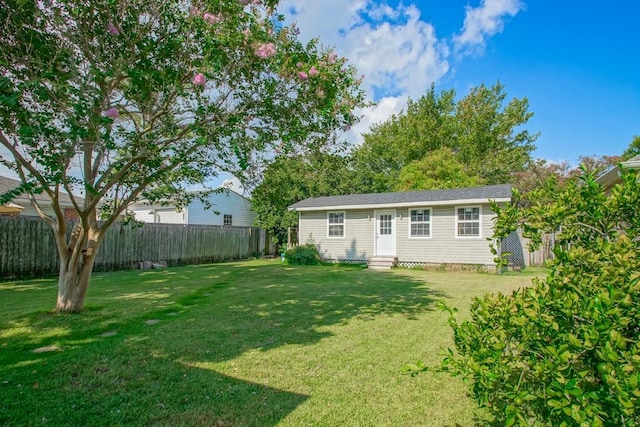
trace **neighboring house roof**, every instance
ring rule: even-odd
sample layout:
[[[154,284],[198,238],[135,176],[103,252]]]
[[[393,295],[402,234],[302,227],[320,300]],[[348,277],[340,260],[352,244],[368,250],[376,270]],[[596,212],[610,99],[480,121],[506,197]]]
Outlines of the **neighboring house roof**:
[[[0,194],[5,194],[19,186],[22,182],[17,180],[0,175]],[[63,207],[72,207],[73,205],[70,197],[64,193],[60,193],[59,198],[60,205]],[[27,195],[23,193],[12,200],[13,203],[20,205],[30,203]],[[48,205],[52,202],[49,197],[44,193],[39,194],[35,194],[35,199],[42,204]],[[75,196],[77,203],[82,204],[85,199]]]
[[[595,180],[606,187],[610,187],[620,181],[620,167],[616,165],[603,173]],[[631,169],[640,170],[640,155],[637,155],[628,160],[620,163],[625,167]]]
[[[219,193],[223,194],[228,193],[233,193],[237,195],[250,202],[251,201],[250,197],[248,197],[242,194],[234,189],[224,185],[222,185],[215,190],[223,190]],[[190,192],[196,193],[199,192],[203,192],[203,190],[193,190],[188,192]]]
[[[304,211],[324,210],[328,209],[383,208],[418,206],[427,204],[432,205],[449,205],[457,203],[486,203],[490,200],[498,202],[510,201],[512,193],[510,184],[439,190],[382,193],[360,194],[337,196],[329,196],[305,199],[289,206],[289,210]]]

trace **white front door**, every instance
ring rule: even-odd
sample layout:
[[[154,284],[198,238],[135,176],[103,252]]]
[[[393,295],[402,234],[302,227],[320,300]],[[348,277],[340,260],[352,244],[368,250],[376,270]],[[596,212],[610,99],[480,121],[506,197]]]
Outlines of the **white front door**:
[[[388,210],[386,211],[376,211],[376,255],[389,255],[396,256],[396,251],[395,210]]]

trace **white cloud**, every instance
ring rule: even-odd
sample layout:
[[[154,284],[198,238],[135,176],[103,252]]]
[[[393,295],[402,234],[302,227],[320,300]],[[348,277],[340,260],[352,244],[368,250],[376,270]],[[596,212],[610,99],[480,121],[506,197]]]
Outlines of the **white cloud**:
[[[292,21],[297,23],[301,31],[301,36],[306,39],[318,37],[323,44],[336,48],[337,53],[348,58],[365,77],[363,86],[371,99],[377,100],[389,96],[405,96],[418,97],[425,93],[430,84],[445,75],[449,68],[447,58],[449,51],[447,44],[436,37],[434,27],[420,19],[420,12],[414,5],[393,7],[373,0],[325,0],[321,2],[312,2],[308,0],[286,0],[281,3],[280,9]]]
[[[378,0],[282,0],[278,10],[284,14],[289,22],[296,22],[301,32],[301,39],[306,40],[317,37],[323,45],[335,48],[338,54],[345,57],[364,75],[363,86],[370,100],[375,101],[377,105],[361,110],[362,120],[344,135],[345,139],[357,145],[363,141],[362,133],[366,133],[373,124],[386,120],[390,115],[398,113],[404,109],[408,98],[415,99],[425,94],[431,85],[452,71],[452,51],[467,53],[474,50],[481,51],[488,38],[503,30],[506,18],[516,15],[524,6],[521,0],[483,0],[478,8],[467,7],[465,20],[460,33],[439,38],[433,25],[422,19],[420,10],[413,4],[399,2],[398,6],[390,6],[388,1]]]
[[[524,8],[524,4],[519,0],[482,0],[481,6],[476,8],[466,6],[466,14],[461,34],[454,37],[454,43],[457,51],[461,51],[466,53],[481,52],[485,45],[487,39],[492,36],[503,31],[506,18],[515,16],[518,12]]]
[[[398,114],[407,106],[407,96],[400,97],[386,97],[381,99],[373,106],[361,110],[357,112],[362,117],[359,123],[353,126],[344,136],[345,139],[358,145],[364,141],[363,134],[367,132],[371,126],[384,121],[394,114]]]
[[[320,1],[298,0],[284,0],[278,5],[278,10],[285,14],[292,22],[296,22],[301,29],[302,37],[308,39],[316,37],[321,37],[322,42],[331,46],[337,46],[341,38],[340,34],[348,32],[352,28],[361,24],[363,20],[359,13],[365,10],[370,0],[326,0]]]

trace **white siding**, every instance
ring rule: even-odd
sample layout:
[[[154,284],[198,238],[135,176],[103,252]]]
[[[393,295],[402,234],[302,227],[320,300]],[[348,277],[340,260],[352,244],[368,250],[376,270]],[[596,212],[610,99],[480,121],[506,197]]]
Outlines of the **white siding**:
[[[409,209],[402,210],[402,218],[397,218],[397,228],[398,236],[397,253],[399,262],[422,262],[439,264],[444,263],[493,265],[493,256],[490,251],[488,237],[492,236],[492,220],[495,215],[488,205],[481,206],[481,237],[473,237],[456,238],[456,207],[464,207],[464,204],[456,206],[437,206],[431,208],[431,238],[427,239],[409,238]]]
[[[253,226],[255,218],[255,213],[250,210],[251,204],[249,200],[232,191],[226,191],[221,193],[216,193],[209,195],[208,200],[211,205],[209,209],[205,209],[205,205],[199,200],[193,200],[188,206],[186,219],[188,224],[213,225],[223,225],[223,221],[224,215],[232,215],[232,226],[239,226],[248,227]]]
[[[130,206],[128,210],[134,213],[136,220],[151,223],[155,222],[203,225],[223,225],[224,215],[232,215],[232,226],[253,227],[255,213],[250,211],[251,205],[249,200],[232,191],[226,191],[221,193],[215,193],[208,196],[210,208],[205,210],[205,203],[195,198],[182,212],[177,212],[172,206],[150,206],[140,202]]]
[[[147,223],[154,223],[154,215],[151,207],[142,205],[143,206],[134,206],[128,209],[128,211],[133,213],[135,217],[135,220]]]
[[[320,254],[324,259],[341,260],[366,260],[373,256],[375,219],[372,210],[353,210],[345,212],[345,236],[341,238],[327,238],[327,211],[315,212],[300,212],[299,237],[300,245],[312,240],[319,248]]]
[[[462,207],[466,205],[460,204],[454,206],[439,206],[431,207],[427,205],[419,208],[431,208],[431,238],[409,238],[409,208],[400,208],[396,209],[396,222],[397,256],[399,262],[471,264],[493,265],[493,256],[490,251],[488,237],[492,236],[492,221],[495,215],[488,205],[482,205],[481,214],[481,237],[456,238],[456,207]],[[300,244],[304,244],[311,238],[318,246],[322,257],[326,259],[343,260],[357,260],[368,259],[374,255],[375,219],[374,210],[346,210],[345,238],[327,238],[327,211],[300,212],[299,231]]]
[[[158,223],[167,224],[185,224],[185,214],[183,210],[178,211],[174,208],[170,207],[164,207],[160,208],[156,208],[154,211],[155,219],[154,217],[154,222]]]

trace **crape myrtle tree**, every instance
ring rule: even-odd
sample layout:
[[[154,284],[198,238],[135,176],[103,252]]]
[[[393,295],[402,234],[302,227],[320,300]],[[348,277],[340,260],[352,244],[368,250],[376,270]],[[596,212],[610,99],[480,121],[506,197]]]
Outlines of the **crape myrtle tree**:
[[[597,176],[609,168],[614,166],[624,159],[624,156],[597,155],[579,156],[579,166],[573,167],[567,162],[557,163],[549,162],[543,159],[536,159],[529,162],[525,170],[512,173],[511,182],[518,192],[518,203],[522,206],[534,204],[540,204],[546,201],[553,201],[556,195],[564,191],[571,180],[583,175],[591,173]],[[632,145],[627,151],[632,150]]]
[[[3,202],[22,192],[32,197],[30,201],[55,234],[60,263],[57,311],[74,312],[82,310],[97,251],[110,225],[124,216],[128,205],[143,198],[153,203],[168,199],[187,204],[189,195],[181,189],[223,171],[239,174],[277,152],[301,151],[333,139],[321,138],[357,121],[351,111],[364,99],[353,68],[345,65],[345,60],[313,41],[305,45],[298,40],[295,26],[285,26],[276,9],[277,1],[220,0],[198,1],[161,0],[42,0],[36,1],[10,0],[0,3],[0,21],[3,27],[0,44],[0,161],[19,175],[23,185],[3,197]],[[59,201],[62,192],[69,194],[79,220],[70,233]],[[38,192],[49,197],[55,214],[47,215],[32,196]]]

